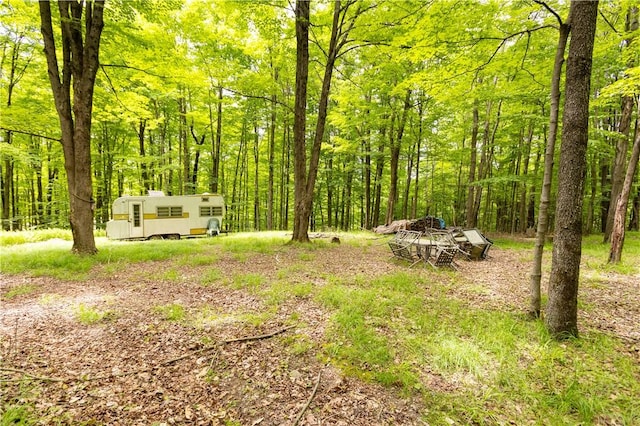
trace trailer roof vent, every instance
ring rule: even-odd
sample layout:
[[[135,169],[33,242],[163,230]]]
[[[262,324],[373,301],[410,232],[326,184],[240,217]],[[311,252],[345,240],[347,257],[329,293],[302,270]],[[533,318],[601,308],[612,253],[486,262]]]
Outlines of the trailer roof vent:
[[[164,192],[160,190],[148,190],[148,196],[155,197],[161,197],[165,196]]]

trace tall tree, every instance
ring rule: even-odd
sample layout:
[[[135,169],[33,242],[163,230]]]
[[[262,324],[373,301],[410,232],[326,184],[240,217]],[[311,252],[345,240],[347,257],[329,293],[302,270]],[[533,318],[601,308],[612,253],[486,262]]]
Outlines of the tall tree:
[[[542,259],[544,246],[548,225],[548,211],[551,195],[551,188],[558,124],[560,97],[560,84],[566,46],[570,30],[569,18],[565,23],[556,12],[549,8],[558,21],[559,25],[558,39],[551,82],[551,104],[549,120],[549,130],[547,137],[544,166],[543,184],[540,199],[537,229],[532,270],[530,277],[530,298],[529,315],[536,318],[540,316],[541,306],[541,293]],[[548,8],[546,4],[542,4]]]
[[[62,72],[60,72],[56,50],[56,42],[52,23],[51,2],[40,2],[41,30],[44,41],[44,51],[47,59],[48,73],[59,118],[69,194],[70,210],[70,221],[73,237],[73,252],[85,254],[93,254],[97,252],[93,231],[93,197],[91,165],[91,126],[94,84],[99,64],[99,45],[104,24],[103,19],[104,1],[89,1],[84,2],[70,1],[58,1],[60,18],[61,38],[59,42],[62,48]]]
[[[299,0],[296,4],[296,37],[297,43],[296,88],[294,132],[294,139],[295,205],[293,241],[304,242],[309,241],[308,234],[309,220],[311,216],[321,148],[325,132],[330,91],[335,64],[343,48],[349,43],[353,42],[349,35],[363,9],[360,6],[350,19],[346,19],[350,7],[355,4],[356,0],[348,0],[344,4],[339,0],[334,1],[333,17],[329,45],[325,53],[326,60],[320,95],[318,103],[318,112],[313,141],[307,170],[305,129],[306,121],[301,115],[306,113],[306,102],[309,58],[308,39],[310,20],[309,1]]]
[[[294,220],[293,240],[303,242],[308,241],[308,222],[311,212],[306,210],[307,203],[306,199],[306,118],[309,52],[310,1],[306,0],[297,0],[295,8],[296,24],[295,22],[297,44],[295,97],[294,118],[294,204],[295,211]]]
[[[589,118],[590,83],[595,32],[598,9],[598,1],[588,1],[572,0],[570,12],[572,36],[567,60],[561,154],[559,167],[561,171],[558,184],[558,197],[556,209],[556,235],[554,243],[551,274],[549,284],[549,302],[547,307],[546,324],[553,337],[561,338],[578,335],[577,318],[577,301],[582,239],[582,213],[584,180],[586,169],[586,152],[588,140]]]

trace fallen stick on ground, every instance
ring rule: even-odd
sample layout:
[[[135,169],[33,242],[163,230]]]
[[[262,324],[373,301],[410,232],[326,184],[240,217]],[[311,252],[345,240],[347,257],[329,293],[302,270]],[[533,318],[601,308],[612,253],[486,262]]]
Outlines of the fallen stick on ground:
[[[322,370],[320,370],[317,377],[315,386],[310,397],[305,405],[298,415],[294,423],[294,426],[298,425],[302,417],[310,405],[315,396],[317,392],[318,386],[319,386],[322,372]]]
[[[39,381],[52,382],[95,381],[128,376],[155,370],[193,356],[199,354],[212,350],[224,344],[261,340],[275,336],[295,327],[296,326],[287,326],[270,333],[225,340],[216,343],[187,353],[177,357],[163,361],[152,366],[121,373],[115,373],[101,376],[85,377],[58,378],[34,375],[24,370],[2,367],[0,367],[0,372],[17,373],[21,373],[24,377],[20,379],[4,379],[0,378],[0,382],[12,382],[24,380],[26,378]]]

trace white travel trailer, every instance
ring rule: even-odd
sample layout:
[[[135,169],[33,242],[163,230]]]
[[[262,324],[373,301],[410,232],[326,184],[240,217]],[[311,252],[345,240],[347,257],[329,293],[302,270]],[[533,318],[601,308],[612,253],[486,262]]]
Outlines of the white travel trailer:
[[[225,212],[225,206],[223,196],[216,194],[206,194],[178,196],[166,196],[160,191],[150,191],[150,196],[126,196],[118,198],[114,201],[112,211],[112,219],[107,223],[106,232],[108,238],[117,240],[124,239],[158,239],[162,238],[177,239],[184,237],[203,236],[207,235],[212,236],[220,233]]]

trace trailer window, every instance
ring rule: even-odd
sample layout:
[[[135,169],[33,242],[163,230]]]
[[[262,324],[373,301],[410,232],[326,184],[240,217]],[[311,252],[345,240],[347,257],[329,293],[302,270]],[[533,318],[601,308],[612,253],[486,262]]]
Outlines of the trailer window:
[[[222,216],[222,207],[220,206],[200,206],[200,216],[203,217],[218,216]]]
[[[133,204],[133,226],[135,227],[139,227],[141,226],[141,222],[140,217],[141,219],[141,214],[140,204]]]
[[[183,210],[182,206],[158,206],[156,212],[158,218],[168,218],[183,217]]]

